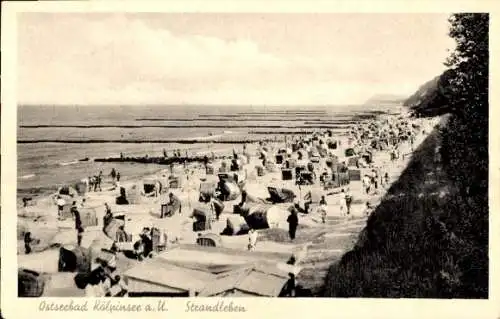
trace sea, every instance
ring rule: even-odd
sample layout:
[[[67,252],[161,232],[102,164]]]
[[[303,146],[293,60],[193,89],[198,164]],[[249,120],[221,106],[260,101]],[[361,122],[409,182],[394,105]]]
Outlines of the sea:
[[[372,115],[396,111],[394,106],[371,105],[315,106],[225,106],[203,105],[177,106],[168,105],[142,106],[107,106],[103,105],[79,106],[20,105],[17,114],[17,190],[18,198],[53,192],[59,187],[98,174],[100,170],[106,175],[114,168],[119,171],[124,180],[131,179],[153,173],[165,168],[154,164],[92,162],[93,158],[125,156],[161,156],[164,150],[171,155],[174,150],[180,150],[183,155],[186,151],[191,155],[207,153],[228,153],[235,148],[242,148],[241,141],[249,139],[256,140],[276,136],[300,134],[327,128],[342,134],[353,123]],[[193,140],[188,144],[178,142],[183,140]],[[80,161],[86,158],[90,161]]]

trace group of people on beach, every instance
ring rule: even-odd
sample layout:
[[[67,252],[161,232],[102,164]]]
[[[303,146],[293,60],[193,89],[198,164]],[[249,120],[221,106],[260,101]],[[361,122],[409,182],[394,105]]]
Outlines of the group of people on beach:
[[[182,157],[182,154],[180,149],[175,149],[177,150],[173,150],[173,157],[180,158]],[[164,158],[168,158],[169,157],[166,149],[163,149],[163,156]],[[185,150],[184,157],[188,158],[188,150]]]
[[[95,192],[99,191],[100,192],[102,191],[102,187],[103,181],[104,176],[102,171],[100,171],[99,174],[93,176],[89,176],[88,178],[82,180],[82,182],[86,184],[89,193],[90,192]],[[112,183],[118,186],[121,178],[121,175],[119,171],[118,171],[114,168],[112,168],[110,173],[109,175],[111,178]]]
[[[77,242],[78,246],[80,246],[84,230],[80,213],[78,209],[77,202],[72,195],[68,195],[68,196],[72,202],[71,206],[69,210],[71,216],[75,223],[75,228],[77,232]],[[58,220],[65,220],[64,211],[65,207],[67,204],[66,200],[60,195],[55,196],[55,203],[56,201]],[[85,198],[83,198],[80,207],[84,207],[85,203]]]
[[[384,187],[389,184],[389,174],[387,171],[382,174],[380,168],[376,168],[372,166],[370,173],[364,175],[362,179],[363,189],[367,195],[373,193],[377,193],[379,189]]]
[[[75,284],[80,288],[85,289],[85,297],[123,297],[127,295],[129,289],[127,285],[118,273],[115,259],[108,261],[98,258],[96,259],[97,267],[92,270],[88,273],[80,273],[75,276]]]

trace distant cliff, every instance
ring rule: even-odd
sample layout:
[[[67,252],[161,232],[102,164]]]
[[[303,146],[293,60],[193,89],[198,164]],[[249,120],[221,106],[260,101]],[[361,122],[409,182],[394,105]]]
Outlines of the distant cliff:
[[[405,101],[405,97],[396,95],[384,94],[380,94],[374,96],[367,100],[364,104],[367,105],[383,104],[384,105],[400,105]]]
[[[450,87],[449,82],[453,74],[453,70],[447,70],[440,75],[425,83],[412,95],[403,102],[403,105],[409,107],[418,114],[426,116],[432,116],[444,114],[450,111],[447,97],[449,93],[448,87]]]

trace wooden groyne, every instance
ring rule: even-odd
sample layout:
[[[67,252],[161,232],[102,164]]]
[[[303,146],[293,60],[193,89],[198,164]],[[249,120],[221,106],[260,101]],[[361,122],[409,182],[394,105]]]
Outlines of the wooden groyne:
[[[168,128],[217,128],[221,129],[236,128],[244,129],[249,128],[278,129],[289,128],[291,124],[273,125],[227,125],[229,124],[213,125],[208,124],[190,125],[181,124],[175,125],[171,124],[159,125],[137,125],[133,124],[127,125],[117,125],[95,124],[81,125],[73,124],[75,125],[51,124],[38,124],[34,125],[20,125],[19,128],[78,128],[82,129],[97,128]],[[338,125],[325,124],[321,124],[297,125],[293,125],[294,128],[301,129],[333,129],[338,128]]]
[[[20,144],[49,143],[60,143],[83,144],[110,143],[126,144],[167,144],[167,143],[184,144],[249,144],[261,142],[270,142],[283,141],[279,138],[276,138],[234,139],[235,140],[229,139],[222,140],[218,137],[210,138],[211,137],[203,139],[132,139],[134,140],[126,139],[110,139],[106,140],[102,139],[79,139],[75,140],[69,139],[34,139],[18,140],[17,143]]]
[[[151,157],[147,156],[137,157],[117,157],[99,158],[95,158],[93,162],[104,162],[125,163],[129,162],[130,163],[153,164],[164,165],[178,164],[191,163],[204,163],[206,160],[211,161],[217,159],[227,159],[232,156],[224,155],[226,156],[206,156],[208,157],[203,156],[171,157]]]

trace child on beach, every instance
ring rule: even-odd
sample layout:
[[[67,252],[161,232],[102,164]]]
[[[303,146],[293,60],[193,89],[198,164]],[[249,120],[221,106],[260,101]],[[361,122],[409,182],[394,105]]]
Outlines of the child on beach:
[[[66,204],[65,200],[60,196],[58,195],[56,200],[56,204],[58,208],[58,218],[61,219],[62,217],[64,205]]]
[[[350,215],[351,209],[352,200],[352,196],[349,191],[349,189],[347,189],[347,192],[345,194],[346,212],[347,215]]]
[[[371,182],[375,189],[378,189],[378,176],[377,172],[375,168],[373,168],[371,174]]]
[[[342,189],[341,194],[339,205],[340,205],[340,214],[342,217],[346,217],[347,215],[347,204],[344,189]]]
[[[256,230],[252,228],[251,228],[248,233],[249,235],[249,239],[248,250],[250,251],[254,251],[256,246],[256,243],[258,238],[258,234]]]
[[[319,211],[321,215],[322,223],[325,224],[326,222],[327,211],[326,209],[327,203],[324,195],[323,195],[319,203]]]

